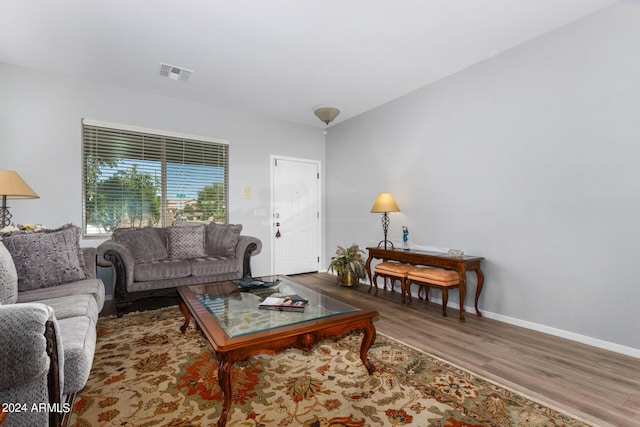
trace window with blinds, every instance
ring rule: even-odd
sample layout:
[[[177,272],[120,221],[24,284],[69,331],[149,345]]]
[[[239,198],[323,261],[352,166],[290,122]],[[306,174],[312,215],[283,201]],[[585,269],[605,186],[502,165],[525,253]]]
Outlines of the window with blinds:
[[[85,236],[109,236],[114,229],[126,227],[163,227],[182,222],[227,222],[228,166],[228,143],[224,140],[183,135],[83,120],[83,226]]]

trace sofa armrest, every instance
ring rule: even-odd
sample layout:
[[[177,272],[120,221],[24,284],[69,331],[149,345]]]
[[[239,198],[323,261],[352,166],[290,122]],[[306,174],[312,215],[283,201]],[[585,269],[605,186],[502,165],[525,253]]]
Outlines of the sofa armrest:
[[[250,236],[240,235],[236,249],[236,259],[243,259],[243,277],[251,276],[251,268],[250,264],[251,256],[257,255],[261,252],[262,246],[261,240],[255,237]]]
[[[0,305],[0,333],[3,343],[0,347],[0,365],[4,369],[0,369],[0,389],[12,387],[29,382],[48,372],[49,362],[46,351],[47,344],[45,337],[46,322],[53,318],[53,309],[43,304],[37,303],[25,303],[25,304]]]
[[[57,322],[52,308],[42,303],[22,303],[0,306],[0,335],[3,341],[0,352],[0,401],[13,401],[27,404],[40,403],[58,404],[62,403],[64,353],[62,349]],[[52,410],[49,416],[49,425],[59,425],[60,413]],[[23,390],[20,397],[12,390]],[[44,383],[48,394],[42,393]],[[11,400],[7,400],[6,396],[11,396]]]
[[[133,283],[134,279],[134,274],[135,262],[133,257],[126,247],[111,240],[104,242],[97,247],[97,261],[98,265],[107,267],[111,265],[113,273],[113,281],[112,285],[113,293],[113,298],[117,301]]]
[[[112,240],[107,240],[99,245],[96,249],[97,264],[104,267],[113,266],[113,255],[108,252],[113,252],[122,259],[128,269],[132,271],[135,263],[133,256],[126,247]]]

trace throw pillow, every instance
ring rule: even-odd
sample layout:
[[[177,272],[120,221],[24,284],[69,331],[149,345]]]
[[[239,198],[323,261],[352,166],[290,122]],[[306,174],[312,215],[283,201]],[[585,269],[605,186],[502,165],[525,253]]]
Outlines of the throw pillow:
[[[55,229],[46,229],[30,232],[13,232],[3,236],[3,242],[10,253],[14,262],[18,277],[18,290],[22,291],[57,285],[85,279],[86,277],[84,259],[79,245],[80,235],[80,228],[71,224]]]
[[[17,301],[18,285],[18,278],[16,269],[11,255],[2,242],[0,240],[0,305],[7,304],[12,304]]]
[[[168,253],[164,243],[155,229],[151,228],[143,228],[141,229],[125,229],[117,230],[113,233],[112,238],[115,242],[120,244],[126,248],[132,256],[136,263],[143,263],[163,260],[167,258]]]
[[[205,225],[199,225],[197,226],[174,226],[166,228],[169,258],[174,259],[189,259],[207,256],[204,249],[205,235]]]
[[[207,234],[206,243],[207,253],[212,256],[229,257],[235,257],[236,248],[242,228],[241,224],[236,225],[232,224],[221,224],[211,223],[207,225]]]

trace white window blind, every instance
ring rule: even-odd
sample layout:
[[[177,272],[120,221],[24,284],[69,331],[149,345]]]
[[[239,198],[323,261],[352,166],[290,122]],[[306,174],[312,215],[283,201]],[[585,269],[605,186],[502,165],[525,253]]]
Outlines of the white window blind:
[[[228,143],[222,140],[170,133],[83,120],[83,224],[85,236],[108,236],[115,228],[132,227],[162,227],[182,222],[227,222],[228,167]]]

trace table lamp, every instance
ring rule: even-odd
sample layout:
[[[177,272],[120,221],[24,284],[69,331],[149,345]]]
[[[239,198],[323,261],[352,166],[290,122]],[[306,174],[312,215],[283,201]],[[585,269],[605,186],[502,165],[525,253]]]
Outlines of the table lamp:
[[[20,176],[17,172],[9,170],[0,170],[0,195],[2,198],[2,205],[0,209],[0,229],[10,225],[12,216],[10,213],[6,204],[7,199],[17,199],[40,198]]]
[[[387,249],[387,244],[389,244],[392,250],[394,248],[393,243],[387,239],[388,228],[390,221],[388,214],[390,212],[398,212],[400,211],[391,193],[380,193],[374,203],[371,209],[371,213],[383,213],[382,220],[382,224],[384,236],[384,240],[379,242],[378,247],[384,244],[384,249]]]

